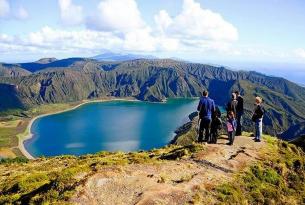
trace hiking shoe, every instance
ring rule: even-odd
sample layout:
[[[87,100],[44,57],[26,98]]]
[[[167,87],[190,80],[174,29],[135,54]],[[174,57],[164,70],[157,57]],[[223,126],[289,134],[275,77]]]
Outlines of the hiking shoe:
[[[255,139],[255,142],[261,142],[261,140],[259,139]]]

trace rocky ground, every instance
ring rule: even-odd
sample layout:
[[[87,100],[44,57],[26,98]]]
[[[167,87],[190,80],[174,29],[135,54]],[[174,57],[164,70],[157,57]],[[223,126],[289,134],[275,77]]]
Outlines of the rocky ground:
[[[204,192],[204,190],[208,191],[220,184],[232,180],[234,175],[256,160],[260,160],[260,150],[265,146],[266,142],[256,143],[251,137],[239,136],[232,147],[227,145],[227,137],[220,138],[217,144],[213,144],[203,145],[203,150],[199,151],[190,157],[184,158],[183,157],[179,160],[167,160],[160,163],[136,164],[107,166],[99,167],[93,175],[87,178],[86,182],[77,188],[77,192],[69,201],[78,204],[103,204],[107,205],[114,204],[182,204],[193,203],[196,198],[197,191]],[[213,196],[207,196],[206,203],[213,203]]]
[[[133,204],[263,204],[289,205],[305,204],[305,153],[299,148],[292,144],[287,143],[270,136],[264,136],[264,140],[260,143],[254,142],[249,134],[243,133],[248,136],[237,137],[233,146],[226,145],[226,137],[220,138],[217,144],[202,144],[194,143],[187,145],[171,145],[149,151],[143,151],[126,153],[122,152],[102,152],[80,156],[60,156],[47,158],[43,157],[32,160],[21,158],[0,160],[0,204],[104,204],[108,205]],[[185,134],[180,142],[188,142],[187,138],[194,137],[192,130]]]

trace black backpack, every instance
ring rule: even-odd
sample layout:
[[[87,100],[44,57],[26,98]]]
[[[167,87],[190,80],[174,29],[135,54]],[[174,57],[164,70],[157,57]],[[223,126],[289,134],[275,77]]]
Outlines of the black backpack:
[[[237,100],[233,100],[231,101],[227,104],[227,108],[226,109],[228,114],[230,111],[234,111],[233,112],[236,116],[237,110],[238,101]]]

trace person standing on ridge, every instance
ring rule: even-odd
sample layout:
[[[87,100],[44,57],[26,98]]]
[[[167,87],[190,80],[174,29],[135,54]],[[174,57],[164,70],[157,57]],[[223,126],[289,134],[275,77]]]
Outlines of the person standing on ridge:
[[[237,106],[238,102],[236,98],[237,98],[235,93],[232,93],[231,100],[228,102],[226,107],[227,115],[231,112],[235,113],[234,114],[234,116],[236,116],[237,110]]]
[[[210,142],[210,130],[212,118],[212,113],[215,112],[215,105],[214,100],[208,97],[208,91],[204,90],[206,91],[203,91],[203,95],[200,99],[197,109],[197,110],[199,113],[199,131],[198,142],[202,142],[205,141]],[[203,141],[203,138],[203,131],[205,131],[205,137]]]
[[[229,111],[228,115],[227,124],[227,129],[229,141],[227,144],[229,145],[233,145],[234,142],[236,129],[237,125],[235,117],[233,111]]]
[[[255,100],[255,107],[254,112],[252,117],[252,121],[255,122],[255,139],[254,137],[255,142],[260,142],[261,140],[262,133],[262,129],[263,123],[262,125],[263,118],[265,111],[265,110],[261,104],[262,104],[262,98],[260,97],[256,97]]]
[[[237,125],[236,132],[236,136],[240,136],[242,135],[242,131],[243,117],[242,117],[244,113],[244,101],[242,96],[241,96],[239,91],[235,91],[235,93],[237,97],[237,101],[238,101],[236,109],[236,117]]]
[[[215,106],[215,110],[212,114],[212,119],[210,133],[210,137],[211,143],[217,144],[215,143],[217,143],[217,139],[219,135],[219,130],[221,130],[222,124],[221,116],[221,112],[218,106]]]

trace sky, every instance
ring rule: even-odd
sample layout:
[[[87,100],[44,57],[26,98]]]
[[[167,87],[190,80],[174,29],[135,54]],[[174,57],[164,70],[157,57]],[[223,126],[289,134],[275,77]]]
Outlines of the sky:
[[[196,62],[226,65],[234,69],[240,69],[255,70],[272,75],[282,76],[294,81],[305,84],[305,0],[229,0],[97,0],[0,0],[0,62],[24,62],[33,61],[45,57],[65,58],[70,57],[88,57],[110,51],[115,52],[154,55],[161,58],[173,57]]]

